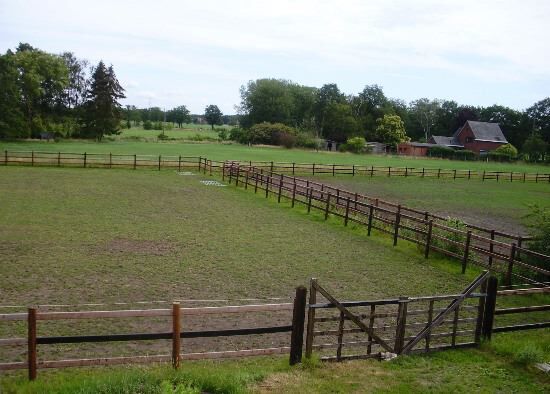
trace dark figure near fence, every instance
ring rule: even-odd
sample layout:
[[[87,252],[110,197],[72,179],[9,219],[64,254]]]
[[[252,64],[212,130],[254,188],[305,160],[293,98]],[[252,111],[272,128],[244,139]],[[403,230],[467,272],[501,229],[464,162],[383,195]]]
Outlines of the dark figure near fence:
[[[328,151],[332,151],[332,141],[328,141],[327,145],[327,149]]]

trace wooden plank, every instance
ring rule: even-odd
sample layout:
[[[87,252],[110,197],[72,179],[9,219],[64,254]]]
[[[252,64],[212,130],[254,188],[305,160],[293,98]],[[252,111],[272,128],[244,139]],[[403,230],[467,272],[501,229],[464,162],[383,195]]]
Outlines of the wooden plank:
[[[306,337],[306,357],[310,358],[312,354],[312,348],[314,336],[315,310],[315,308],[312,308],[311,305],[315,304],[317,299],[316,289],[313,285],[315,278],[310,278],[310,293],[309,298],[308,319]]]
[[[517,307],[507,308],[495,309],[494,314],[496,315],[500,315],[520,313],[537,312],[550,310],[550,305],[538,305],[536,306]]]
[[[365,332],[371,336],[373,340],[374,340],[387,351],[393,352],[393,349],[372,330],[367,327],[364,323],[333,297],[315,281],[313,281],[313,287],[318,291],[333,304],[342,312],[354,323],[358,326]]]
[[[26,369],[28,366],[26,362],[10,362],[6,363],[0,363],[0,371],[16,370],[21,369]]]

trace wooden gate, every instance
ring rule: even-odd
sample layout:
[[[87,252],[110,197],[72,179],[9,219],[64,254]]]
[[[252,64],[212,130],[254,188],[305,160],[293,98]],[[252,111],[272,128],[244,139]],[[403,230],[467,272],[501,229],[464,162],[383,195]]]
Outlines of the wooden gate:
[[[313,350],[319,351],[322,360],[337,361],[348,359],[371,358],[382,358],[398,354],[405,354],[445,349],[476,346],[485,335],[483,331],[486,303],[491,302],[494,308],[494,300],[487,300],[487,286],[497,286],[489,279],[489,272],[485,271],[481,274],[459,294],[422,297],[402,297],[390,299],[363,301],[339,301],[320,285],[316,279],[311,279],[306,342],[306,357],[311,357]],[[325,298],[326,302],[319,302],[317,296]],[[334,314],[334,309],[338,310],[339,314]],[[480,292],[473,292],[480,287]]]

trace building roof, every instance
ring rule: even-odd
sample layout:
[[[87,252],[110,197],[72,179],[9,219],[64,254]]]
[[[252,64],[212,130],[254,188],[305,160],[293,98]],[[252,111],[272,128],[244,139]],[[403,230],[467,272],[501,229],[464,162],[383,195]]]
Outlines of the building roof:
[[[494,123],[473,121],[467,121],[464,126],[455,132],[453,137],[456,138],[467,124],[469,125],[474,135],[475,139],[479,141],[498,142],[505,144],[508,143],[498,123]]]
[[[435,136],[435,135],[431,137],[436,145],[445,146],[447,146],[462,147],[462,146],[458,140],[453,136],[454,137],[440,136]]]

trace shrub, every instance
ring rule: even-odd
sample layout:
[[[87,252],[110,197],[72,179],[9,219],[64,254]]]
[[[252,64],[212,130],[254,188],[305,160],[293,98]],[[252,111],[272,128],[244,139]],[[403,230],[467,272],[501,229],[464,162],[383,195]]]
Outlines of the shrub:
[[[245,144],[249,143],[249,136],[246,130],[237,127],[230,129],[229,135],[229,139],[236,142],[243,144]]]
[[[502,162],[507,162],[511,161],[511,157],[507,154],[498,152],[496,150],[494,151],[488,152],[487,156],[489,160],[493,161]]]
[[[218,137],[220,141],[226,141],[228,139],[229,135],[226,129],[219,129],[218,133]]]
[[[304,132],[299,132],[296,136],[296,146],[306,148],[314,149],[318,149],[321,147],[319,139],[315,137],[312,133]]]
[[[296,139],[297,139],[295,135],[283,132],[275,132],[272,137],[272,143],[276,145],[283,146],[289,149],[293,147],[296,143]]]
[[[503,154],[508,155],[510,159],[516,159],[518,155],[518,151],[513,145],[509,144],[506,144],[501,146],[494,151],[495,152]]]
[[[346,150],[355,153],[361,153],[365,151],[366,140],[362,137],[352,137],[347,140],[345,144],[341,144],[345,146]]]
[[[157,137],[158,139],[159,140],[168,140],[169,138],[166,134],[162,133],[160,133],[160,135],[159,133]]]
[[[448,158],[452,157],[455,153],[456,152],[454,149],[442,146],[434,146],[436,147],[432,147],[428,148],[428,156],[435,157]]]
[[[147,120],[143,122],[143,126],[144,130],[151,130],[153,129],[153,125],[151,121]]]
[[[475,160],[476,158],[476,156],[474,152],[469,150],[456,150],[454,153],[454,157],[455,159],[464,160]]]
[[[281,137],[287,141],[291,140],[286,137],[282,137],[283,134],[294,136],[297,134],[295,129],[280,123],[273,123],[263,122],[258,124],[253,125],[248,131],[249,141],[254,144],[273,144],[278,145],[281,141]]]

